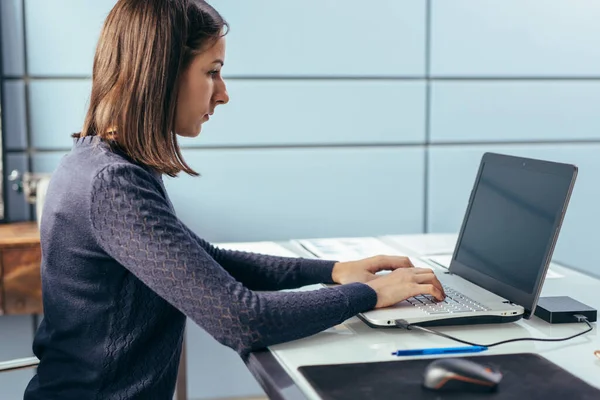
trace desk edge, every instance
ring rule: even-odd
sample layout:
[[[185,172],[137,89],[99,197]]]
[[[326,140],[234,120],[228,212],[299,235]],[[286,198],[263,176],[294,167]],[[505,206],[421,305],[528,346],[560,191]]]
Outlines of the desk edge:
[[[270,350],[267,349],[251,353],[246,361],[246,366],[261,386],[270,399],[281,400],[307,400],[306,396],[279,363]]]

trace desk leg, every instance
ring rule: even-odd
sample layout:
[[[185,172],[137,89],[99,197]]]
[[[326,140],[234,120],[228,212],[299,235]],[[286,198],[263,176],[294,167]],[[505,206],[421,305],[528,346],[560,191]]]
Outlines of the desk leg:
[[[176,387],[176,393],[175,400],[188,400],[187,393],[187,359],[186,355],[187,351],[186,346],[186,335],[184,331],[184,336],[183,340],[182,349],[179,366]]]

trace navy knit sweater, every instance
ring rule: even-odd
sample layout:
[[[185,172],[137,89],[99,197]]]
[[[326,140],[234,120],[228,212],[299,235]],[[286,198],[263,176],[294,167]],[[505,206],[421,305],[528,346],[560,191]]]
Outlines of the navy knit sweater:
[[[234,349],[243,357],[255,349],[308,336],[340,323],[355,314],[374,308],[377,295],[368,285],[357,283],[321,289],[316,291],[282,292],[278,290],[322,282],[330,284],[333,262],[270,256],[218,249],[197,236],[178,219],[166,192],[160,175],[147,168],[137,165],[96,137],[76,139],[72,151],[63,158],[51,181],[41,223],[42,270],[44,316],[32,349],[41,362],[25,393],[25,400],[44,399],[171,399],[174,391],[186,316],[193,320],[221,343]]]

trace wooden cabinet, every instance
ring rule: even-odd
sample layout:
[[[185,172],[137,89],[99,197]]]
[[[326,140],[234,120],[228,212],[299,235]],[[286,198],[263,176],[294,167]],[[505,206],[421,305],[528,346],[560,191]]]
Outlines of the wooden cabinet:
[[[0,315],[31,314],[43,314],[40,270],[41,256],[39,231],[35,222],[0,224]]]

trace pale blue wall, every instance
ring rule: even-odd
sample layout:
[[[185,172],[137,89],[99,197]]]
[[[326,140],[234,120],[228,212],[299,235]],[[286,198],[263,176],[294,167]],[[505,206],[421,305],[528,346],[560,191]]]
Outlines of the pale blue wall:
[[[202,173],[203,178],[182,177],[166,182],[180,216],[200,235],[214,241],[282,239],[297,237],[457,231],[463,214],[480,155],[487,150],[576,163],[581,170],[556,253],[558,259],[600,275],[600,266],[593,230],[600,222],[596,206],[600,191],[594,175],[600,172],[600,5],[597,1],[539,0],[360,0],[251,0],[216,0],[212,2],[231,23],[225,72],[232,101],[219,109],[198,140],[183,140],[187,162]],[[89,94],[92,56],[99,29],[114,0],[1,0],[3,45],[5,136],[9,156],[7,169],[29,163],[34,171],[51,171],[70,146],[69,134],[80,129]],[[195,398],[258,394],[262,392],[232,351],[218,345],[196,326],[189,326],[190,395]],[[0,320],[0,332],[17,331],[22,335],[21,351],[26,352],[32,333],[31,325],[18,318]],[[12,221],[32,217],[17,195],[10,195],[8,208]],[[1,388],[22,385],[29,375],[23,373],[10,381],[0,381]],[[219,381],[220,371],[228,371],[229,382]],[[0,359],[11,355],[0,347]]]

